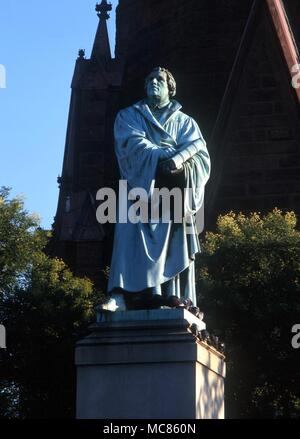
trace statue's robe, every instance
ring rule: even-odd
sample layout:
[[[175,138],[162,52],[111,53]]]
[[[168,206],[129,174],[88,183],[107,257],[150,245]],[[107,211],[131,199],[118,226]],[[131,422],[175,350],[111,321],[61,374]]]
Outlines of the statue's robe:
[[[191,188],[191,197],[185,201],[182,223],[176,224],[172,219],[168,223],[160,222],[155,224],[141,222],[134,224],[130,222],[124,223],[116,222],[114,244],[109,278],[108,293],[118,287],[128,292],[141,292],[149,289],[152,293],[191,299],[196,305],[195,276],[195,269],[194,265],[195,255],[201,251],[195,221],[195,214],[202,206],[204,199],[204,187],[210,175],[210,160],[205,141],[197,124],[193,119],[180,111],[182,107],[177,101],[173,100],[166,107],[159,121],[155,118],[146,102],[142,101],[119,112],[115,122],[115,150],[119,166],[121,179],[128,181],[128,191],[138,187],[146,190],[150,200],[154,188],[158,162],[171,157],[179,169],[183,163],[185,174],[185,182],[187,187]],[[128,200],[128,209],[135,202]]]

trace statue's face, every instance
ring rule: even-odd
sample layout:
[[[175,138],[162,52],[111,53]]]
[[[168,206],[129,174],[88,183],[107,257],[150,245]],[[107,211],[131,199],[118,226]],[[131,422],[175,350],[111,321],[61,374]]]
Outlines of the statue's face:
[[[146,80],[146,89],[148,98],[157,100],[159,102],[166,102],[169,98],[169,91],[166,72],[158,70],[154,70],[154,71],[150,73]]]

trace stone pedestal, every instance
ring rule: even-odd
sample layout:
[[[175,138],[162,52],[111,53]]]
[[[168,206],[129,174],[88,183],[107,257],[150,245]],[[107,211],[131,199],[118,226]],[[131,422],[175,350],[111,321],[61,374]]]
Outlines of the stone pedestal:
[[[161,310],[134,311],[98,314],[98,323],[93,326],[91,335],[77,343],[76,350],[77,382],[77,418],[82,419],[215,419],[224,418],[224,387],[225,367],[224,356],[206,343],[200,341],[191,331],[191,325],[196,324],[200,330],[205,329],[205,324],[185,309],[159,309]]]

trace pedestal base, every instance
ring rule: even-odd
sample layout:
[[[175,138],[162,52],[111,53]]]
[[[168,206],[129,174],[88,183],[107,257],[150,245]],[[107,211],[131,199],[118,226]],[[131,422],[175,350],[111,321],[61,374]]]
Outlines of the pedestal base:
[[[213,348],[200,341],[192,334],[190,328],[192,324],[197,324],[200,330],[205,328],[205,324],[185,309],[163,309],[158,310],[103,313],[98,316],[98,323],[92,327],[92,334],[77,343],[76,352],[77,380],[77,419],[224,419],[224,387],[225,367],[224,356]]]

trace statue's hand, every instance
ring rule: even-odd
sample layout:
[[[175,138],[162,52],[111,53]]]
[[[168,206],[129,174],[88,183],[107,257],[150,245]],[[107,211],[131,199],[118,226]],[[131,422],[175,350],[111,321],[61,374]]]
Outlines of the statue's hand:
[[[180,173],[183,171],[183,166],[180,167],[182,168],[177,169],[176,166],[175,162],[171,159],[165,160],[159,163],[158,166],[158,173],[165,175],[172,175]]]
[[[175,164],[174,160],[170,159],[159,163],[157,167],[156,178],[155,186],[160,189],[161,188],[168,188],[170,191],[174,188],[178,188],[183,190],[186,186],[185,169],[183,165],[178,169]]]

